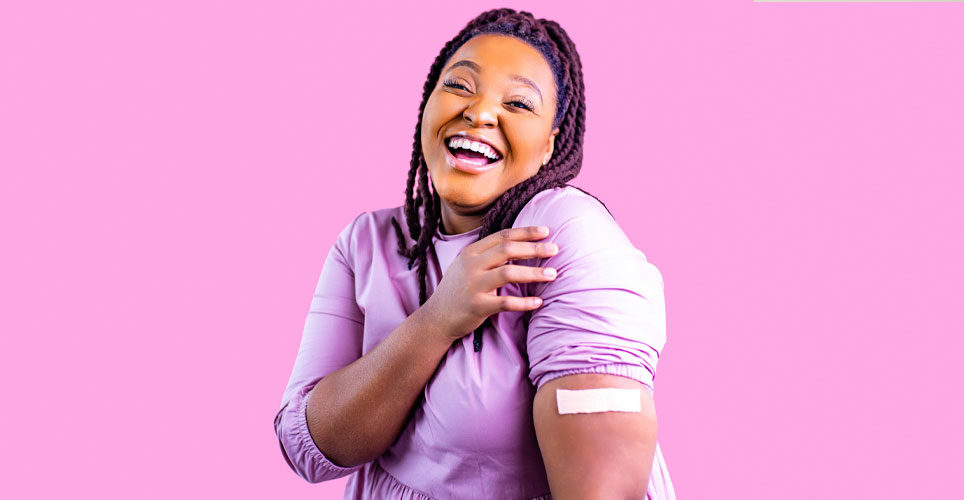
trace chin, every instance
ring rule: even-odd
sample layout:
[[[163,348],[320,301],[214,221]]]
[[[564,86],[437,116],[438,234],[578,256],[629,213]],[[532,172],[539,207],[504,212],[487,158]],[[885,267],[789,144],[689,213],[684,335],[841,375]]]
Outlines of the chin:
[[[467,189],[458,189],[454,190],[450,189],[448,190],[440,190],[439,195],[441,199],[451,206],[463,207],[468,209],[475,208],[486,205],[490,198],[480,197],[478,191]]]
[[[484,193],[491,191],[484,181],[478,177],[452,170],[446,166],[440,171],[429,168],[429,174],[433,187],[443,201],[462,206],[474,206],[487,202]]]

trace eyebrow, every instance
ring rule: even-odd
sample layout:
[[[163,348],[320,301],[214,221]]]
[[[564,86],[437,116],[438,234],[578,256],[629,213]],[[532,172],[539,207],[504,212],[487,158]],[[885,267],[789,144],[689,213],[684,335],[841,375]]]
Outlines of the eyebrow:
[[[543,101],[543,97],[539,88],[531,79],[518,75],[509,75],[512,80],[526,85],[533,89],[538,95],[541,103]],[[482,68],[476,63],[469,60],[461,60],[449,66],[448,71],[450,71],[458,67],[465,66],[478,74]]]

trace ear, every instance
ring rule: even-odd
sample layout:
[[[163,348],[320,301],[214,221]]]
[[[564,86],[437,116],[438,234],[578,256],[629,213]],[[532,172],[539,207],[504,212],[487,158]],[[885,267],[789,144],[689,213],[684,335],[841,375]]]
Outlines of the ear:
[[[554,140],[556,136],[559,132],[559,128],[555,128],[551,133],[548,144],[548,149],[546,154],[544,158],[543,165],[546,165],[551,158],[554,150]]]

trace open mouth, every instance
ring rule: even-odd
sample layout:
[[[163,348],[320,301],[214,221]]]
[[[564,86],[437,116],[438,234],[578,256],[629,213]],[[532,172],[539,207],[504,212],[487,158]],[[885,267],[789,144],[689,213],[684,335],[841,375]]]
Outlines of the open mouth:
[[[446,146],[450,154],[455,158],[469,164],[480,166],[484,166],[496,163],[502,160],[502,155],[492,147],[484,143],[459,136],[453,136],[446,140]]]

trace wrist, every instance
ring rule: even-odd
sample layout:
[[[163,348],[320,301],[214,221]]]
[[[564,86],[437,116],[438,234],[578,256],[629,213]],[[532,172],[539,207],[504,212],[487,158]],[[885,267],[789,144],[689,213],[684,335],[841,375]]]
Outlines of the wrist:
[[[433,301],[429,300],[413,313],[409,318],[415,322],[414,329],[420,340],[429,342],[435,347],[443,348],[447,351],[451,344],[459,338],[452,334],[452,330],[443,320],[444,316],[435,309]]]

